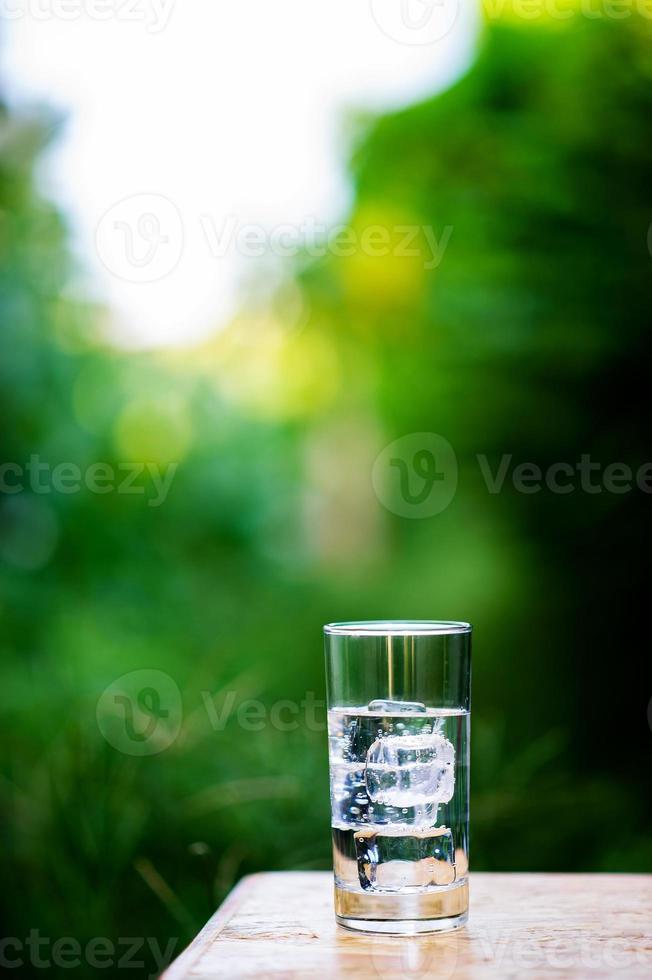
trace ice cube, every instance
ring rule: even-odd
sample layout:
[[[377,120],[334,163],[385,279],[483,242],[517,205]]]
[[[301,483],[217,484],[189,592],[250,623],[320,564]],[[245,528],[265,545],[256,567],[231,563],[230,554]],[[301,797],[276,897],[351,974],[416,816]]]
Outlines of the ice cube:
[[[387,829],[372,828],[354,833],[359,882],[363,890],[375,890],[385,892],[397,892],[406,888],[453,884],[456,878],[455,851],[451,829],[440,827],[413,833],[409,835],[398,834]]]
[[[455,777],[454,769],[455,753],[452,743],[438,732],[418,735],[390,735],[378,738],[371,744],[367,753],[365,771],[365,785],[371,802],[401,808],[417,807],[423,804],[448,803],[453,796]]]
[[[376,699],[369,703],[368,708],[369,712],[380,713],[387,715],[391,715],[406,712],[404,713],[427,712],[425,704],[418,702],[398,701],[394,700]]]

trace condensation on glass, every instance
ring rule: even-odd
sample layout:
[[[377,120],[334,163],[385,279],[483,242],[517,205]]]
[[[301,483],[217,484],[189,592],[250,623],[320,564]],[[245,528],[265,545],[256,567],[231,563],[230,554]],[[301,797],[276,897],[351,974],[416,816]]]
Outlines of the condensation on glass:
[[[340,924],[357,930],[403,934],[449,930],[465,924],[468,912],[470,677],[472,628],[468,623],[437,621],[336,623],[324,626],[328,704],[329,755],[336,918]]]

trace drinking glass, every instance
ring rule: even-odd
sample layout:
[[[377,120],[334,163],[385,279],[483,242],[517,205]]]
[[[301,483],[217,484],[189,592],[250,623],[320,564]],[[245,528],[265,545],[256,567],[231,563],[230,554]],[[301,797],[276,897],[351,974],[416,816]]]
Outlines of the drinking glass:
[[[406,934],[450,930],[464,925],[468,915],[470,673],[472,628],[468,623],[439,621],[337,622],[324,627],[328,707],[329,756],[336,919],[343,926],[362,931]]]

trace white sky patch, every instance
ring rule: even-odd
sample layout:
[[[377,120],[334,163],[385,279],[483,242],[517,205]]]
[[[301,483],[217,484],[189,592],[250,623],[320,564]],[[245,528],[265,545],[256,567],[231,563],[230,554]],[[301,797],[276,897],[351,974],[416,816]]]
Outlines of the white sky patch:
[[[347,108],[385,110],[408,104],[451,82],[470,62],[480,19],[475,0],[132,0],[0,0],[3,33],[2,74],[9,103],[43,102],[66,114],[67,122],[58,141],[46,157],[41,173],[44,190],[64,209],[71,226],[75,252],[85,275],[79,287],[110,305],[116,339],[130,347],[189,343],[224,324],[242,302],[253,276],[264,276],[288,259],[251,256],[251,248],[243,249],[243,227],[250,223],[271,233],[281,225],[332,224],[345,217],[350,200],[342,119]]]

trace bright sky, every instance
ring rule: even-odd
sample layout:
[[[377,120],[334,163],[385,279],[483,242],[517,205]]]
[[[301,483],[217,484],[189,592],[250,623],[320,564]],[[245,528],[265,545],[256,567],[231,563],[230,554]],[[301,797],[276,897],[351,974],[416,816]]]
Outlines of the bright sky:
[[[345,109],[388,109],[410,103],[455,79],[471,59],[479,18],[476,0],[0,0],[3,87],[10,103],[44,102],[65,113],[67,121],[59,140],[45,158],[40,175],[45,190],[65,209],[82,271],[78,287],[108,303],[114,322],[114,337],[129,347],[189,343],[228,321],[253,280],[276,270],[288,259],[271,258],[259,235],[276,232],[291,252],[308,226],[332,225],[345,216],[349,198],[346,176]]]

